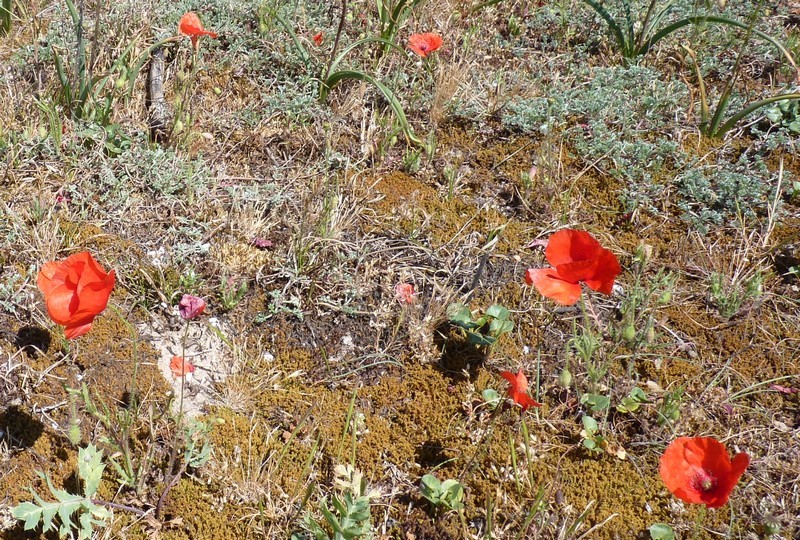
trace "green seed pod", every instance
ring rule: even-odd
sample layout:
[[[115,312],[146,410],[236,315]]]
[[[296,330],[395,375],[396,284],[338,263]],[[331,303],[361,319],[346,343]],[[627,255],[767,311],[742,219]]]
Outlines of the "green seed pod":
[[[672,292],[668,290],[663,293],[659,299],[659,303],[664,304],[671,302],[672,298]]]
[[[647,330],[646,333],[646,340],[648,344],[653,343],[653,342],[655,338],[655,332],[654,327],[650,326]]]
[[[633,324],[626,324],[622,331],[622,336],[623,340],[630,342],[634,340],[636,336],[636,330]]]
[[[572,375],[568,368],[564,367],[559,375],[559,384],[564,388],[570,388],[572,381]]]
[[[181,120],[177,120],[174,125],[173,131],[176,135],[183,131],[184,127],[184,125],[182,121]]]

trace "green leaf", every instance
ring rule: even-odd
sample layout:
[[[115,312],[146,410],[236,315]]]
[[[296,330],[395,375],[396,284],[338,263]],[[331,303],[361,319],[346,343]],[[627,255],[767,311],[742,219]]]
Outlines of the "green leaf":
[[[86,448],[79,449],[78,456],[78,473],[84,484],[84,494],[86,498],[90,498],[94,496],[99,486],[105,466],[102,462],[103,454],[93,444],[89,444]]]
[[[598,412],[603,411],[609,408],[610,404],[610,398],[606,396],[597,394],[584,394],[581,398],[581,404],[589,405],[591,412]]]
[[[657,523],[652,525],[648,528],[652,540],[674,540],[675,536],[672,527],[666,524],[662,523]]]
[[[448,306],[447,310],[448,320],[453,324],[455,324],[463,328],[468,329],[477,328],[477,323],[472,318],[472,314],[468,307],[459,303],[453,303]]]
[[[441,491],[442,484],[436,477],[430,474],[427,474],[422,477],[421,481],[423,489],[427,489],[431,492],[437,493]]]
[[[502,399],[500,395],[496,390],[489,388],[482,390],[481,395],[485,403],[492,409],[496,408]]]
[[[494,336],[484,335],[478,332],[469,331],[468,334],[469,342],[476,345],[483,346],[489,346],[495,343],[496,339]]]
[[[376,87],[383,95],[388,102],[402,128],[407,140],[422,148],[426,143],[415,134],[405,115],[402,105],[392,91],[385,85],[374,77],[365,73],[357,71],[342,70],[331,74],[327,79],[322,82],[324,91],[324,97],[333,88],[342,81],[348,79],[357,80],[369,83]]]
[[[640,403],[634,399],[626,397],[622,399],[621,403],[617,405],[616,409],[622,413],[629,413],[636,412],[640,407]]]
[[[24,530],[31,530],[37,527],[42,514],[42,509],[36,505],[30,502],[24,502],[11,509],[11,513],[14,518],[25,521]]]
[[[647,403],[647,397],[645,393],[642,389],[638,387],[634,387],[630,393],[630,397],[635,400],[641,403]]]
[[[599,427],[596,420],[590,416],[584,415],[582,419],[583,426],[588,435],[591,436],[595,434],[599,429]]]
[[[503,306],[498,304],[494,304],[487,309],[485,313],[489,316],[499,320],[504,321],[508,320],[510,313],[508,309]]]

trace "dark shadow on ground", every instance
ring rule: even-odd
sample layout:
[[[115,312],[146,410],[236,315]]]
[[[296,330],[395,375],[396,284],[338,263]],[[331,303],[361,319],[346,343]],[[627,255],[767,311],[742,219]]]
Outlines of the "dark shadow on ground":
[[[42,423],[25,411],[14,405],[9,407],[0,414],[0,428],[5,434],[4,438],[7,440],[10,449],[24,449],[32,447],[44,431],[44,427]]]
[[[15,345],[26,353],[30,357],[36,356],[41,351],[47,351],[51,342],[51,334],[46,329],[35,326],[25,326],[18,331],[15,338]]]
[[[452,379],[454,383],[465,379],[464,372],[466,371],[470,380],[475,377],[486,359],[487,355],[486,349],[469,342],[468,338],[461,333],[460,329],[453,327],[450,323],[445,322],[434,330],[434,342],[441,355],[439,361],[436,365],[443,373]]]

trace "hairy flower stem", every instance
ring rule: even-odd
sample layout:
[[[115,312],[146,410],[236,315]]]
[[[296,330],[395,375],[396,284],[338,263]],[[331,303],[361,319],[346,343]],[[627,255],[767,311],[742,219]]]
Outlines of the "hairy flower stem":
[[[187,464],[183,463],[179,471],[172,477],[159,498],[158,502],[155,509],[155,517],[157,520],[160,518],[163,505],[169,492],[178,482],[182,476],[186,469],[186,465]]]
[[[91,499],[91,502],[96,505],[104,506],[115,509],[126,511],[137,515],[142,516],[146,515],[149,511],[142,510],[128,505],[101,500]]]
[[[186,374],[185,370],[186,366],[185,354],[186,354],[188,334],[191,321],[187,319],[181,341],[181,365],[182,371],[178,413],[175,422],[175,433],[172,446],[170,452],[169,464],[167,470],[171,471],[174,467],[177,456],[177,451],[181,436],[181,428],[183,421],[183,414]],[[182,463],[179,470],[172,477],[162,493],[157,504],[155,514],[156,519],[160,518],[161,509],[168,493],[177,483],[182,476],[186,469],[186,463]]]
[[[692,540],[697,540],[700,536],[700,532],[703,528],[703,524],[705,520],[706,506],[701,506],[698,510],[697,517],[695,521],[693,534],[692,536]]]

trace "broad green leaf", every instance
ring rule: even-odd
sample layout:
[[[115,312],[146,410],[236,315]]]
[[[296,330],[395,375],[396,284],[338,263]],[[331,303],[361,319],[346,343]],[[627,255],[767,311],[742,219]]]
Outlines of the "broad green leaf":
[[[499,320],[504,321],[508,320],[510,313],[508,309],[503,306],[498,304],[494,304],[487,309],[485,313],[489,316]]]
[[[610,406],[610,400],[607,396],[596,394],[584,394],[581,398],[581,403],[588,405],[593,412],[597,412],[605,410]]]
[[[666,524],[662,523],[657,523],[652,525],[648,528],[652,540],[674,540],[675,536],[672,527]]]
[[[584,429],[590,436],[596,433],[600,429],[596,421],[592,416],[584,415],[582,419],[582,424],[583,422]]]

